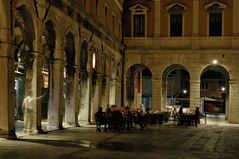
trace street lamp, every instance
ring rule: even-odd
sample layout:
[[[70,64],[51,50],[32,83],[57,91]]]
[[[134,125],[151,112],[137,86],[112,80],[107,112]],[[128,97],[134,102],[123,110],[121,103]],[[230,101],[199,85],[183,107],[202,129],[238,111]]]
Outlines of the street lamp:
[[[186,94],[187,92],[186,88],[185,90],[184,88],[183,93]]]
[[[224,92],[225,91],[225,87],[222,87],[221,90],[222,91]]]

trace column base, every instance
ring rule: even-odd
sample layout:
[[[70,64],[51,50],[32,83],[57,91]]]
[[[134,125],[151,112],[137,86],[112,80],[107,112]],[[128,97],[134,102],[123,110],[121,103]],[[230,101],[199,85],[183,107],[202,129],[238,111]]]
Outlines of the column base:
[[[2,138],[10,140],[16,140],[17,139],[17,135],[16,135],[15,131],[11,131],[9,134],[5,134],[0,128],[0,138]]]

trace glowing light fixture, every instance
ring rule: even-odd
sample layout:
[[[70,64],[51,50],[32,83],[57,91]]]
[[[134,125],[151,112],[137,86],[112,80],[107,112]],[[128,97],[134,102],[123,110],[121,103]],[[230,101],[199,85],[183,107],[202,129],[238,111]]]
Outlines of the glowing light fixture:
[[[217,64],[218,62],[215,58],[212,62],[213,64]]]
[[[183,93],[186,94],[187,92],[187,90],[183,90]]]
[[[92,63],[92,67],[95,68],[96,61],[95,52],[93,52]]]
[[[225,91],[225,87],[223,87],[220,89],[224,92]]]

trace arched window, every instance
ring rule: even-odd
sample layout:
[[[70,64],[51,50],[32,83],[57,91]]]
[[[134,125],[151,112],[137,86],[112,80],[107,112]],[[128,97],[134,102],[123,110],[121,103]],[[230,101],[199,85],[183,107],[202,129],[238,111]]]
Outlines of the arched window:
[[[174,3],[172,4],[168,6],[167,5],[167,9],[169,13],[169,25],[170,29],[168,30],[170,30],[169,35],[172,37],[179,37],[183,36],[184,20],[183,22],[184,17],[183,19],[183,14],[187,7],[186,6],[179,3]]]
[[[221,3],[216,1],[215,1],[211,3],[210,3],[204,7],[207,9],[208,13],[208,35],[211,36],[222,36],[223,34],[223,30],[224,8],[227,6]]]
[[[133,6],[128,9],[131,11],[131,36],[134,37],[146,37],[147,35],[147,15],[148,7],[142,6],[144,5],[137,4]]]

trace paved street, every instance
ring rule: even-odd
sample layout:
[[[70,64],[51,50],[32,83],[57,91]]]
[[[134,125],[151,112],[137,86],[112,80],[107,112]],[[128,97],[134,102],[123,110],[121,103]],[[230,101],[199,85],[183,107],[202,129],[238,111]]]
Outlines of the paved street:
[[[95,127],[87,125],[76,128],[68,128],[63,130],[48,132],[48,134],[26,135],[18,134],[18,140],[12,140],[0,139],[0,159],[30,159],[28,158],[36,159],[70,159],[74,158],[83,159],[131,159],[135,158],[140,159],[176,159],[196,159],[200,158],[211,159],[234,159],[239,158],[239,153],[238,149],[239,145],[239,126],[220,122],[210,122],[210,119],[207,124],[202,124],[198,127],[177,126],[170,123],[164,124],[160,126],[158,125],[151,126],[143,130],[133,129],[125,133],[97,132],[95,131]]]

